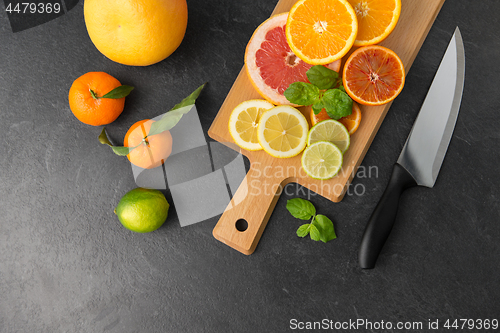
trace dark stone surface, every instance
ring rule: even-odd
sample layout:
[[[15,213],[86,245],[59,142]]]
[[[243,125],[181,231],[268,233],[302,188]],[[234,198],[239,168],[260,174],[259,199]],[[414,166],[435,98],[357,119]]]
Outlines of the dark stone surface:
[[[168,60],[146,68],[122,66],[107,59],[97,51],[86,34],[82,2],[63,16],[42,25],[13,34],[4,11],[0,15],[0,194],[0,332],[284,332],[290,330],[290,320],[309,321],[331,320],[422,321],[426,328],[428,320],[500,318],[500,255],[499,136],[500,74],[499,1],[448,0],[444,5],[408,75],[405,89],[393,104],[361,166],[373,175],[355,178],[353,185],[363,195],[349,195],[338,205],[316,195],[310,197],[318,211],[332,218],[339,238],[325,245],[294,236],[301,221],[292,218],[285,209],[286,199],[309,194],[302,188],[291,183],[279,200],[255,254],[247,257],[215,240],[211,233],[217,218],[181,229],[174,209],[164,227],[150,234],[133,234],[121,226],[112,211],[123,194],[136,187],[128,162],[96,142],[100,129],[79,123],[68,109],[67,92],[73,80],[87,71],[104,71],[137,88],[127,99],[125,111],[108,129],[112,138],[122,138],[129,126],[137,120],[153,117],[167,110],[202,83],[209,82],[197,104],[205,134],[243,64],[244,48],[254,29],[269,16],[277,1],[266,0],[216,1],[189,0],[189,23],[184,42]],[[462,31],[466,56],[466,78],[461,110],[452,140],[435,188],[412,188],[403,195],[397,222],[374,270],[361,270],[357,263],[357,251],[365,224],[382,193],[454,29],[458,25]]]

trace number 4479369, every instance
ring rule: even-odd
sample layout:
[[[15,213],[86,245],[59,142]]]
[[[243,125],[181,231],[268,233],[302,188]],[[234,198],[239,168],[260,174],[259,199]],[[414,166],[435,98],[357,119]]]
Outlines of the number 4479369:
[[[496,330],[499,326],[499,322],[498,319],[475,319],[477,320],[471,319],[458,319],[452,320],[448,319],[443,326],[444,328],[449,329],[458,329],[462,330],[467,329],[471,330],[476,329],[485,329],[487,330],[492,329]]]
[[[14,5],[12,3],[8,3],[5,10],[7,12],[10,14],[14,13],[23,14],[36,14],[34,13],[42,14],[59,13],[61,10],[61,4],[56,2],[57,3],[45,3],[47,4],[41,3],[27,2],[25,3],[18,3]]]

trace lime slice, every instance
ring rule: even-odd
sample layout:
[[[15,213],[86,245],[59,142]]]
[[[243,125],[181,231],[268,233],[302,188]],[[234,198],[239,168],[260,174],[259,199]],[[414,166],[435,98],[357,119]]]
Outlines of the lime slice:
[[[347,129],[343,124],[338,121],[332,119],[328,119],[320,122],[313,126],[310,131],[308,137],[307,141],[307,145],[309,146],[316,142],[321,141],[328,141],[333,143],[344,153],[348,148],[350,144],[350,136]]]
[[[302,167],[309,177],[314,178],[314,179],[325,180],[332,178],[338,173],[342,165],[343,159],[342,151],[334,144],[328,141],[318,141],[307,147],[304,151],[301,159]]]
[[[274,157],[283,158],[287,158],[295,156],[302,152],[306,145],[307,137],[309,126],[305,116],[299,111],[292,106],[282,105],[265,112],[260,118],[258,130],[258,140],[263,149],[269,154]]]
[[[261,150],[262,148],[258,141],[257,134],[258,123],[262,114],[266,111],[274,107],[274,105],[267,101],[255,99],[256,100],[248,100],[241,103],[234,108],[229,119],[229,133],[237,145],[242,148],[250,151]]]

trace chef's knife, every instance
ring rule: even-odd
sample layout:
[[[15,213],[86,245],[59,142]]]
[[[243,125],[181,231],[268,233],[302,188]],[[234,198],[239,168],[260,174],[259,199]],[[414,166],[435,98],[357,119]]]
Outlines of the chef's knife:
[[[400,195],[406,189],[418,185],[432,188],[435,183],[455,126],[461,102],[465,71],[465,58],[462,37],[457,26],[445,53],[415,122],[392,173],[389,183],[366,226],[359,251],[359,263],[362,268],[369,269],[374,268],[376,261],[381,250],[392,229],[396,217]]]

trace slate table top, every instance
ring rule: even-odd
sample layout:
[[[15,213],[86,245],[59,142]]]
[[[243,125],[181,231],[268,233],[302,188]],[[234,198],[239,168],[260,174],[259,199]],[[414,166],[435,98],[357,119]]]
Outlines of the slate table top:
[[[358,190],[335,204],[294,184],[288,185],[277,204],[255,253],[247,257],[212,238],[218,216],[181,229],[174,206],[165,225],[151,234],[135,234],[122,227],[112,211],[123,194],[136,187],[128,162],[96,142],[101,128],[88,126],[77,121],[69,110],[67,94],[73,79],[89,71],[104,71],[137,88],[127,99],[125,111],[108,129],[112,136],[121,138],[134,121],[153,117],[175,104],[205,81],[209,83],[196,103],[205,135],[241,68],[245,47],[254,29],[272,13],[276,0],[207,1],[189,0],[189,23],[183,43],[166,61],[147,67],[130,67],[114,63],[98,52],[88,37],[83,18],[83,1],[53,21],[14,33],[3,10],[0,14],[0,189],[0,332],[288,332],[301,325],[326,319],[342,323],[361,319],[373,322],[423,322],[422,330],[372,329],[378,332],[428,332],[428,323],[439,320],[440,331],[462,331],[442,328],[447,319],[500,319],[500,182],[499,178],[500,36],[500,1],[447,0],[443,6],[408,75],[405,87],[393,104],[361,166],[377,171],[354,178]],[[435,187],[409,189],[402,197],[397,222],[373,271],[358,268],[357,250],[366,222],[382,193],[455,27],[459,25],[465,45],[466,71],[463,99],[455,131]],[[319,212],[333,219],[338,238],[326,244],[298,238],[294,233],[302,222],[291,217],[285,208],[286,200],[296,197],[309,198]],[[338,331],[354,331],[351,326]]]

